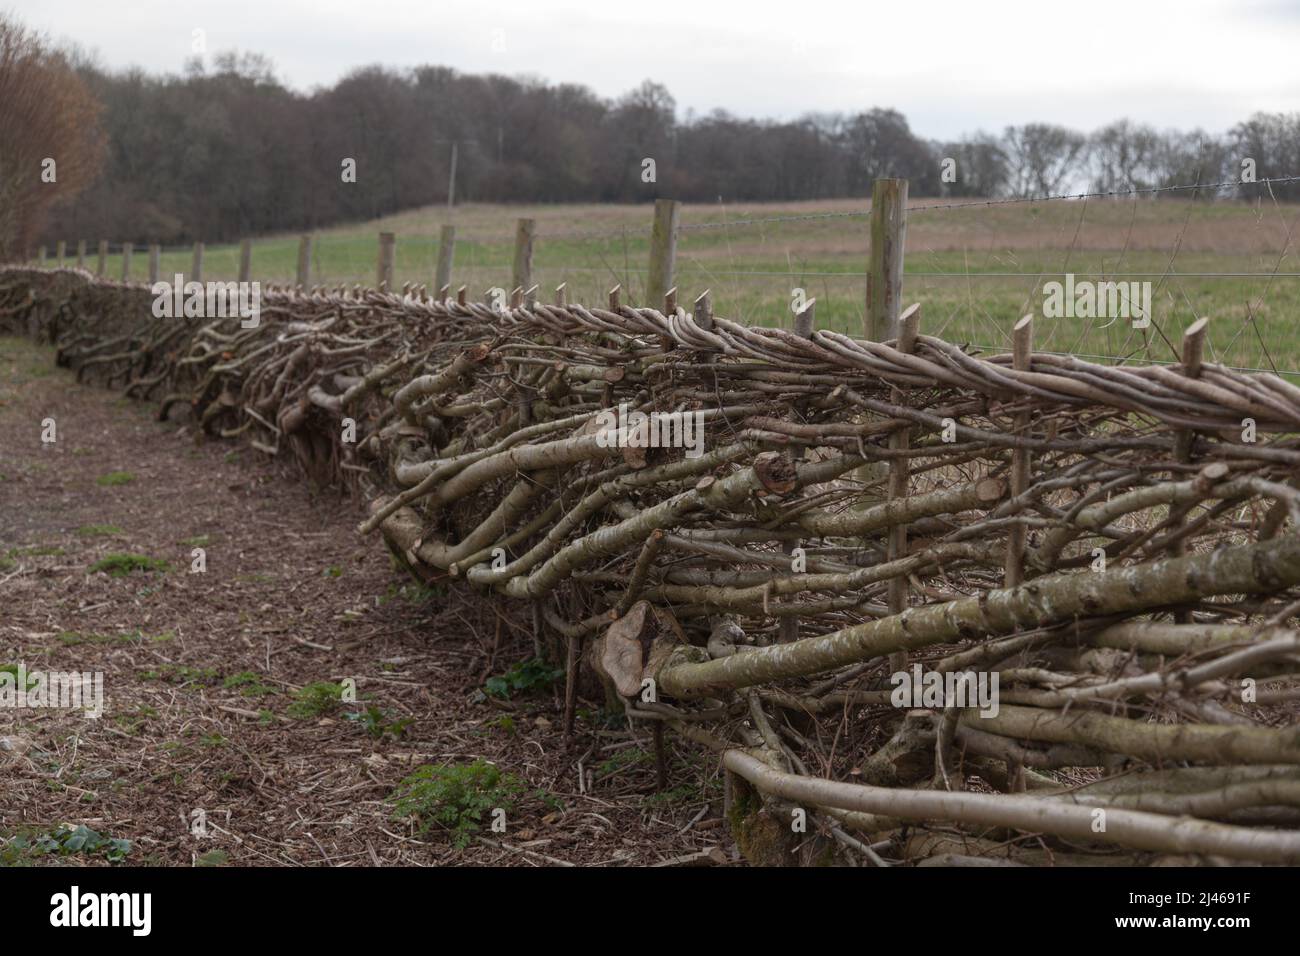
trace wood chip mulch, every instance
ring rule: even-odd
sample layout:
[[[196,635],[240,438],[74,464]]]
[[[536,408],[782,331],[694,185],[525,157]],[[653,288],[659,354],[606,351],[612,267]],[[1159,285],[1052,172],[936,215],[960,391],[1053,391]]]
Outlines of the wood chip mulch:
[[[603,717],[600,701],[585,701],[574,740],[562,737],[562,685],[496,703],[481,693],[485,680],[532,655],[532,633],[484,597],[457,587],[422,589],[401,573],[379,541],[358,537],[359,502],[328,492],[314,492],[284,467],[235,442],[198,442],[187,424],[156,422],[152,406],[74,382],[71,372],[54,367],[52,350],[0,338],[0,667],[21,663],[29,670],[103,672],[105,713],[97,721],[67,710],[0,708],[0,843],[78,824],[131,844],[125,863],[139,865],[554,865],[733,864],[738,857],[721,819],[721,787],[715,759],[672,741],[669,790],[657,794],[650,729],[629,729]],[[462,850],[438,827],[421,836],[410,820],[395,819],[391,794],[421,764],[468,763],[481,757],[545,794],[527,798],[498,834],[487,829]],[[353,679],[359,699],[310,718],[289,715],[298,690],[317,682],[340,683]],[[89,570],[99,559],[124,552],[167,561],[169,571],[137,570],[119,577]],[[72,853],[17,860],[51,865],[103,863],[103,854]],[[55,419],[56,442],[41,443],[42,422]],[[191,571],[195,547],[205,550],[207,572]]]

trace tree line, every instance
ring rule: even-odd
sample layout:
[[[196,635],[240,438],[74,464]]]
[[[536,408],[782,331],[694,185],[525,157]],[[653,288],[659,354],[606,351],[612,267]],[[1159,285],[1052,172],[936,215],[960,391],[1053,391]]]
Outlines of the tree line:
[[[92,162],[94,171],[80,170],[63,198],[80,189],[75,201],[52,201],[22,231],[25,244],[83,237],[146,242],[226,241],[270,232],[308,230],[447,200],[453,145],[457,154],[456,201],[517,202],[637,202],[665,196],[688,201],[763,201],[866,197],[878,176],[906,176],[913,196],[991,197],[1040,195],[1078,189],[1125,190],[1241,179],[1246,158],[1260,179],[1300,172],[1300,114],[1256,114],[1222,134],[1162,130],[1123,119],[1087,134],[1057,124],[1031,123],[945,142],[925,139],[894,109],[874,108],[851,114],[810,114],[790,122],[742,118],[718,109],[706,115],[680,114],[666,86],[650,81],[611,101],[583,86],[492,74],[473,75],[434,65],[399,70],[374,65],[354,70],[329,87],[301,93],[285,85],[262,55],[230,53],[191,62],[181,75],[154,75],[138,69],[110,71],[83,57],[47,51],[49,61],[63,63],[82,135],[39,146],[60,151],[59,162]],[[15,192],[40,186],[30,147],[18,164],[10,162],[15,135],[34,147],[37,118],[14,124],[0,105],[0,174]],[[1295,186],[1274,188],[1278,198],[1300,197]],[[0,29],[0,84],[4,83],[4,32]],[[1202,190],[1178,195],[1211,197],[1216,191]],[[346,159],[355,163],[355,182],[349,180]]]

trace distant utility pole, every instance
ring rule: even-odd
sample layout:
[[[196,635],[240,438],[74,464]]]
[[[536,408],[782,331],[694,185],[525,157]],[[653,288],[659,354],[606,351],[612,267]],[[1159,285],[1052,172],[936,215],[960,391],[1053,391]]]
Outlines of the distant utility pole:
[[[447,200],[447,206],[450,211],[454,207],[455,199],[456,176],[458,163],[458,147],[461,142],[471,145],[477,145],[477,139],[465,139],[461,140],[435,139],[434,143],[451,143],[451,151]]]
[[[449,210],[454,207],[455,185],[456,171],[458,156],[458,142],[453,140],[452,144],[449,178],[447,206]]]

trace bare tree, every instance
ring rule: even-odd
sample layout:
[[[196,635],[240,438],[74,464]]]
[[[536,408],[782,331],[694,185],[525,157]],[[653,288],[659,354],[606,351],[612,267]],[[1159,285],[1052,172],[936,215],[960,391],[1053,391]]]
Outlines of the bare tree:
[[[872,180],[884,177],[904,177],[911,181],[910,190],[917,195],[936,194],[939,176],[938,161],[926,144],[912,133],[904,116],[893,109],[874,109],[849,119],[841,142],[849,172],[849,190],[854,193],[870,192]]]
[[[1031,123],[1019,127],[1008,126],[1003,135],[1010,166],[1012,191],[1017,196],[1047,195],[1058,193],[1080,173],[1081,162],[1086,155],[1087,141],[1083,135],[1064,127],[1041,123]]]
[[[1092,188],[1097,191],[1119,191],[1149,188],[1154,185],[1157,176],[1156,161],[1160,143],[1160,135],[1150,126],[1134,124],[1125,119],[1112,123],[1094,132],[1089,140],[1092,175]]]
[[[942,195],[965,197],[995,197],[1001,195],[1007,190],[1011,174],[1007,152],[996,138],[986,133],[978,132],[972,136],[964,138],[960,141],[936,145],[936,152],[944,159],[955,160],[955,179],[951,182],[942,184]]]
[[[46,211],[52,204],[78,194],[98,172],[104,149],[104,138],[98,123],[99,107],[65,55],[51,48],[44,40],[0,12],[0,261],[26,254]]]
[[[1232,129],[1228,137],[1227,179],[1240,179],[1247,168],[1253,168],[1254,179],[1281,178],[1300,174],[1300,113],[1257,113]],[[1300,196],[1300,191],[1295,184],[1279,184],[1271,187],[1273,195],[1280,199],[1290,199]]]
[[[1188,132],[1169,131],[1162,136],[1155,155],[1156,185],[1162,187],[1225,181],[1231,174],[1228,169],[1227,144],[1221,139],[1198,129]],[[1164,194],[1168,197],[1184,199],[1213,198],[1220,190],[1180,190]]]

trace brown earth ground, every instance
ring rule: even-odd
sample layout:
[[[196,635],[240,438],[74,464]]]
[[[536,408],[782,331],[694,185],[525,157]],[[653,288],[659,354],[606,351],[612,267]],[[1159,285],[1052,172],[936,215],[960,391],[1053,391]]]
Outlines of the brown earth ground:
[[[64,824],[131,841],[128,864],[180,865],[223,860],[230,865],[653,864],[708,850],[717,862],[739,859],[723,825],[717,766],[680,745],[670,756],[670,789],[657,794],[650,730],[622,728],[587,701],[571,744],[561,735],[562,683],[497,703],[481,694],[484,681],[532,654],[532,636],[485,600],[456,589],[429,591],[403,577],[379,542],[355,534],[360,502],[317,491],[245,448],[229,443],[196,444],[190,428],[154,420],[151,407],[75,381],[46,348],[0,338],[0,666],[21,663],[29,670],[104,672],[104,714],[98,721],[62,709],[0,709],[0,849],[11,863],[102,863],[103,853],[34,856],[13,850],[15,837],[37,838]],[[423,835],[409,820],[394,819],[392,793],[421,764],[467,763],[482,757],[546,795],[525,798],[500,834],[487,830],[462,850],[438,827]],[[308,684],[354,678],[360,704],[339,704],[312,718],[290,716],[296,693]],[[124,552],[165,560],[171,570],[112,576],[88,568],[108,554]],[[205,548],[207,573],[191,572],[193,548]],[[45,418],[56,420],[56,442],[40,441]],[[207,837],[190,833],[199,809],[206,820]],[[134,476],[120,485],[101,480],[114,471]],[[369,709],[378,727],[355,718]]]

